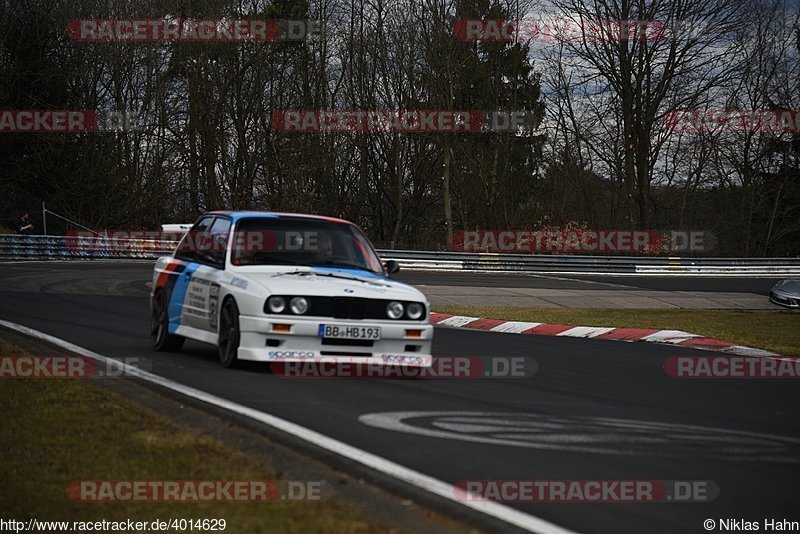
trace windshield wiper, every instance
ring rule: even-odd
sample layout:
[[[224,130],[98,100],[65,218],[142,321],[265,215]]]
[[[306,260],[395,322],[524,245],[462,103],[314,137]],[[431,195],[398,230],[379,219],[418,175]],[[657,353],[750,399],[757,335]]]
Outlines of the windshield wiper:
[[[258,255],[253,258],[253,263],[240,263],[240,265],[299,265],[296,263],[283,258],[264,256]],[[245,260],[245,261],[249,258],[238,258],[239,261]]]
[[[355,264],[351,263],[332,261],[324,261],[324,262],[313,264],[313,266],[324,266],[337,267],[348,268],[366,271],[370,272],[369,269],[362,265]]]
[[[346,275],[346,273],[325,272],[312,271],[304,274],[309,274],[315,276],[328,277],[338,279],[354,281],[360,282],[366,284],[382,287],[389,287],[386,283],[368,278],[360,277],[357,275]],[[296,273],[287,273],[291,275]]]

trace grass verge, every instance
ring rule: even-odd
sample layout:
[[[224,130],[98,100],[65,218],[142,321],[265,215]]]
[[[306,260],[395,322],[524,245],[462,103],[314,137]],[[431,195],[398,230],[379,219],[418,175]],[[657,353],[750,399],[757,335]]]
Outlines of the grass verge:
[[[0,379],[0,409],[4,415],[0,433],[0,446],[5,474],[0,489],[0,507],[6,519],[24,520],[30,518],[55,521],[120,521],[128,519],[151,522],[155,520],[225,518],[228,532],[329,532],[333,533],[388,532],[389,527],[363,519],[354,505],[330,500],[319,502],[242,502],[210,503],[76,502],[67,499],[66,486],[74,480],[274,480],[275,474],[251,457],[226,447],[216,440],[175,424],[156,413],[88,381],[61,379]],[[0,339],[0,356],[24,356],[23,350]]]
[[[586,326],[668,329],[681,330],[739,344],[771,351],[785,355],[800,355],[800,313],[790,310],[706,310],[660,309],[534,308],[487,307],[482,306],[448,306],[436,308],[437,312],[450,314],[508,320]]]

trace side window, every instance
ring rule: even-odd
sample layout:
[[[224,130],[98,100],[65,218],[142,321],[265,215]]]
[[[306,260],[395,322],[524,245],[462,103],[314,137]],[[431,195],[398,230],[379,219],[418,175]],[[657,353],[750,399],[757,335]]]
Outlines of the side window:
[[[219,217],[214,220],[208,232],[210,237],[209,241],[210,247],[210,252],[205,256],[213,262],[220,265],[224,265],[229,233],[231,228],[231,221],[226,218]]]
[[[199,220],[184,236],[177,249],[176,258],[195,262],[198,258],[198,252],[202,241],[207,234],[209,227],[214,217],[208,216]]]

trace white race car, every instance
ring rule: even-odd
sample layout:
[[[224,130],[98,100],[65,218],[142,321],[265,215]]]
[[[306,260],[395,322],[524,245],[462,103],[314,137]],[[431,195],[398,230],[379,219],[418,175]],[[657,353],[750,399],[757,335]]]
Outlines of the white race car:
[[[430,367],[433,330],[429,320],[429,304],[425,296],[415,288],[388,277],[400,268],[391,260],[384,265],[360,229],[348,221],[327,217],[282,213],[213,211],[202,216],[182,239],[172,256],[160,257],[155,264],[151,295],[151,334],[157,351],[177,351],[186,338],[217,345],[221,362],[227,368],[242,360],[269,362],[326,361]]]

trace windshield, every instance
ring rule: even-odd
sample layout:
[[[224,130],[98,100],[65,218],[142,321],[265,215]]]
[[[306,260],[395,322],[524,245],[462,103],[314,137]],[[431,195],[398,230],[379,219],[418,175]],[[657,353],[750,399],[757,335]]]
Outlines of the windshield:
[[[371,244],[359,229],[351,224],[320,219],[288,218],[259,218],[244,218],[236,225],[231,250],[231,264],[236,265],[282,265],[315,266],[336,268],[366,270],[378,274],[384,274],[383,267]]]

